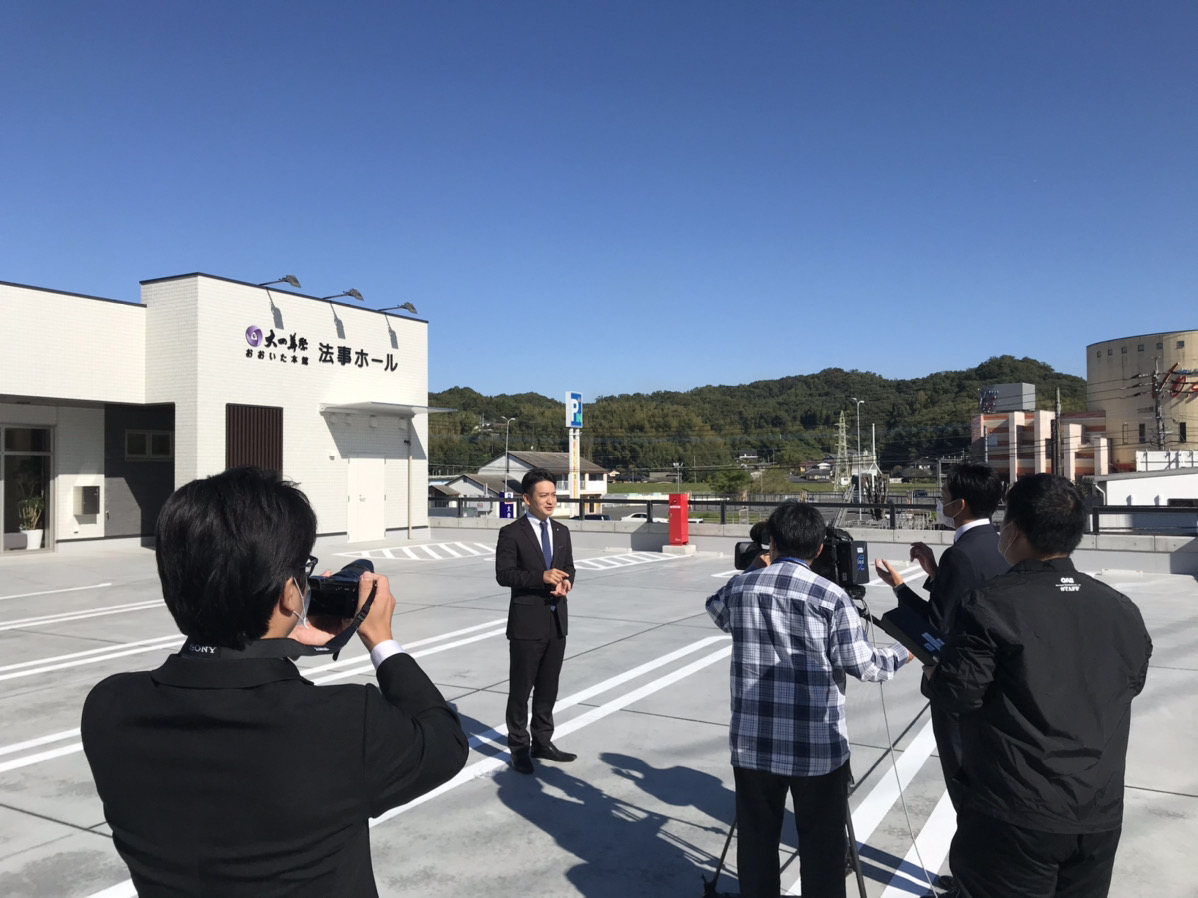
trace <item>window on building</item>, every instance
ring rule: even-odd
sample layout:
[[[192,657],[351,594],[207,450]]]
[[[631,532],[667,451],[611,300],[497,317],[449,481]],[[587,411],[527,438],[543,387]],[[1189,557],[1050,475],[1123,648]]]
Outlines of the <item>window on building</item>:
[[[1162,350],[1163,348],[1163,342],[1157,342],[1156,345],[1156,349],[1158,350]]]
[[[1125,422],[1122,426],[1121,441],[1122,445],[1127,445],[1128,441],[1128,426]]]
[[[1127,354],[1127,348],[1128,347],[1125,346],[1121,347],[1121,354]]]
[[[1113,355],[1113,348],[1108,348],[1107,354],[1108,356],[1109,357]]]
[[[1101,358],[1102,356],[1101,350],[1097,350],[1096,353],[1096,358]]]
[[[1187,426],[1186,422],[1179,422],[1178,429],[1179,443],[1187,443]]]
[[[1181,349],[1185,348],[1185,341],[1183,340],[1178,340],[1176,346],[1177,349]]]
[[[1138,347],[1137,351],[1142,352],[1145,350],[1145,344],[1141,343],[1142,344],[1138,344]]]
[[[169,432],[133,430],[127,430],[125,434],[125,454],[127,460],[167,460],[173,458],[173,434]]]
[[[1143,444],[1147,442],[1146,431],[1146,425],[1143,423],[1139,423],[1139,443]]]

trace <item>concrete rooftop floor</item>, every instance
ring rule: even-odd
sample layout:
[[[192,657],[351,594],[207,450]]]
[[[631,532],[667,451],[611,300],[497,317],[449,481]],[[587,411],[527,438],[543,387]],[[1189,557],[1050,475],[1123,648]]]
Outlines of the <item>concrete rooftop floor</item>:
[[[589,898],[700,898],[719,857],[735,805],[727,742],[729,641],[709,622],[702,603],[731,573],[730,553],[677,557],[629,550],[625,534],[576,532],[577,587],[571,596],[571,628],[554,740],[580,756],[572,765],[540,764],[534,778],[512,773],[495,727],[503,722],[507,661],[503,629],[508,593],[493,582],[493,532],[434,530],[412,543],[396,540],[366,548],[324,538],[316,546],[323,566],[336,567],[365,552],[390,578],[399,601],[395,633],[458,709],[475,748],[461,776],[380,822],[371,833],[376,877],[382,895],[585,896]],[[181,641],[161,600],[151,551],[113,547],[0,560],[0,897],[116,898],[135,894],[111,842],[78,739],[79,710],[90,686],[113,672],[156,667]],[[1156,645],[1147,687],[1134,705],[1124,831],[1111,894],[1120,898],[1198,896],[1198,764],[1193,759],[1198,740],[1198,584],[1193,576],[1105,570],[1101,576],[1140,605]],[[914,664],[884,687],[849,681],[848,711],[857,786],[850,800],[870,898],[924,895],[924,871],[943,871],[953,825]],[[369,681],[369,662],[357,640],[339,663],[303,661],[315,680]],[[793,826],[784,829],[784,885],[798,895]],[[894,605],[891,592],[875,581],[867,597],[876,614]],[[734,844],[718,890],[736,892]]]

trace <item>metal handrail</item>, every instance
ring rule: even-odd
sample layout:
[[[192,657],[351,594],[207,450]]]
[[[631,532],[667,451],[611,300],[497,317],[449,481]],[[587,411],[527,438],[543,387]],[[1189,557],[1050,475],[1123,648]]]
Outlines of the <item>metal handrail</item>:
[[[1198,535],[1198,508],[1167,506],[1119,506],[1101,505],[1090,508],[1090,533],[1126,533]],[[883,529],[897,530],[899,514],[911,512],[931,516],[935,514],[935,503],[898,503],[892,499],[884,503],[865,503],[834,501],[806,501],[817,508],[842,511],[861,509],[870,513],[871,522],[884,523]],[[745,501],[734,499],[691,499],[689,505],[692,510],[719,509],[719,524],[728,524],[728,509],[760,509],[762,520],[778,505],[778,501]],[[519,515],[520,500],[482,496],[430,499],[430,503],[441,502],[446,504],[429,507],[456,508],[458,517],[467,517],[466,508],[483,504],[488,505],[488,513],[494,512],[496,503],[513,502]],[[1135,526],[1102,526],[1103,517],[1122,516],[1159,516],[1178,519],[1178,526],[1147,527],[1142,524]],[[606,498],[603,506],[641,507],[646,511],[646,523],[668,520],[668,513],[655,515],[667,501],[658,500]],[[594,498],[580,499],[558,497],[558,503],[566,506],[575,505],[581,507],[595,504]],[[881,512],[881,519],[874,518],[874,512]],[[1003,508],[994,516],[1001,519]]]

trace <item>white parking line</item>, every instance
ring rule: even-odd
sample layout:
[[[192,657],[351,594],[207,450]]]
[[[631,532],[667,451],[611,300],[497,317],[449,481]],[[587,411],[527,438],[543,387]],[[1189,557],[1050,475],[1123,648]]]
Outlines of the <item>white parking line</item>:
[[[171,649],[182,644],[183,637],[179,634],[150,640],[146,640],[101,649],[96,649],[59,657],[76,659],[66,660],[56,663],[44,663],[55,659],[44,659],[40,661],[19,663],[0,670],[11,672],[0,673],[0,681],[25,677],[97,663],[142,653]],[[44,664],[40,667],[30,667],[35,664]],[[22,667],[28,668],[23,670],[10,670]]]
[[[178,642],[182,640],[182,635],[169,635],[126,643],[122,643],[56,656],[47,657],[35,660],[15,663],[10,665],[0,666],[0,672],[15,670],[41,664],[50,664],[65,660],[97,655],[120,650],[131,647],[167,642],[172,640]]]
[[[165,608],[162,599],[145,602],[130,603],[80,611],[0,622],[0,631],[79,620],[152,608]]]
[[[921,890],[932,891],[929,887],[948,853],[956,827],[956,815],[947,790],[940,799],[917,836],[914,843],[880,898],[911,898],[912,894]],[[912,871],[910,875],[905,871]]]
[[[447,543],[418,543],[410,545],[338,553],[338,557],[421,561],[436,560],[449,560],[457,558],[471,558],[494,554],[494,547],[479,543],[467,543],[458,541]]]
[[[112,583],[108,582],[94,585],[43,591],[5,596],[0,596],[0,601],[22,598],[65,593],[108,587],[112,586]]]
[[[931,755],[935,747],[935,740],[930,720],[922,728],[906,750],[899,754],[892,769],[888,770],[852,814],[854,831],[859,845],[864,845],[899,798],[900,793],[906,789]],[[797,878],[785,895],[799,895],[800,884]]]
[[[76,728],[58,733],[40,737],[23,742],[0,748],[0,755],[13,753],[37,746],[51,743],[56,741],[60,741],[80,735],[80,729]]]

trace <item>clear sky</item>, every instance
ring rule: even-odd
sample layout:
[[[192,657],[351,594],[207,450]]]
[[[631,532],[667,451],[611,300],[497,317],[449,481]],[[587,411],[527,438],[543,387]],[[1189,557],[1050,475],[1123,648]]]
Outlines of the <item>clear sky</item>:
[[[294,272],[309,296],[359,289],[373,309],[411,301],[430,323],[430,389],[598,395],[747,382],[840,366],[901,378],[973,366],[993,355],[1029,356],[1084,376],[1086,343],[1132,334],[1198,327],[1198,4],[1190,0],[1139,2],[647,2],[364,2],[4,0],[0,5],[0,280],[136,302],[140,280],[196,271],[257,283]]]

